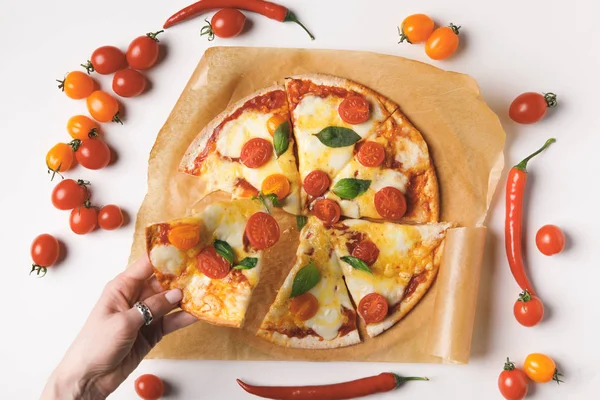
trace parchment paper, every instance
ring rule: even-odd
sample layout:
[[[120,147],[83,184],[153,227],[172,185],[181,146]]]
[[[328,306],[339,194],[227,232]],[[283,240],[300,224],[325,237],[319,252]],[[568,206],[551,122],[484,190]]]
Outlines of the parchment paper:
[[[259,89],[282,81],[287,76],[304,73],[326,73],[352,79],[380,92],[399,104],[402,110],[422,133],[429,147],[440,182],[441,220],[454,222],[460,227],[449,232],[445,252],[437,281],[413,311],[395,326],[376,338],[363,337],[363,343],[345,348],[329,350],[286,349],[255,337],[256,331],[293,263],[298,237],[294,218],[279,213],[278,217],[283,233],[281,241],[266,253],[266,265],[277,265],[279,268],[263,269],[260,283],[254,293],[243,329],[222,328],[201,322],[165,337],[150,354],[149,358],[259,360],[366,361],[468,363],[485,237],[484,219],[503,167],[503,150],[505,135],[498,119],[481,98],[476,82],[468,76],[441,70],[429,65],[398,57],[365,52],[318,50],[215,47],[207,50],[157,138],[149,160],[148,193],[138,213],[131,259],[137,258],[145,252],[144,229],[148,224],[183,216],[217,199],[228,198],[220,193],[201,200],[198,179],[177,173],[177,166],[188,145],[206,124],[232,102]]]

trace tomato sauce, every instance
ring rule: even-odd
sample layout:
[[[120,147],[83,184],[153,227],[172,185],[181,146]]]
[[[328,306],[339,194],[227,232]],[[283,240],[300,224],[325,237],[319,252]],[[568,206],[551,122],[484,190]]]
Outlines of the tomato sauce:
[[[354,249],[361,241],[365,240],[366,236],[366,235],[360,232],[359,232],[351,231],[353,232],[349,232],[350,237],[348,239],[346,243],[346,247],[350,255],[354,250]]]
[[[426,280],[426,271],[424,271],[420,273],[413,276],[409,282],[405,290],[403,298],[406,298],[412,295],[416,290],[418,286]]]
[[[309,94],[323,98],[330,96],[335,96],[344,98],[350,95],[357,94],[354,92],[343,88],[316,84],[311,81],[307,80],[294,79],[287,84],[290,103],[290,112],[293,111],[305,94]]]

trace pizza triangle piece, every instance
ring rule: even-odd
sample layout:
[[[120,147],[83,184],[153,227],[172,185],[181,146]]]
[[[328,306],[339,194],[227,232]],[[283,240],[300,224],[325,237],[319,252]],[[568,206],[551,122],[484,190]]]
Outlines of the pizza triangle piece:
[[[301,191],[302,209],[306,210],[314,199],[321,196],[325,193],[334,177],[351,161],[356,143],[373,134],[378,125],[390,117],[397,105],[374,91],[350,80],[327,75],[309,74],[287,78],[285,83],[294,135],[298,149],[298,160],[300,177],[303,187]]]
[[[288,105],[283,86],[274,86],[259,91],[231,105],[207,125],[189,146],[179,166],[181,172],[200,177],[205,185],[205,194],[220,190],[232,194],[232,198],[248,198],[256,196],[260,193],[277,195],[284,210],[297,215],[300,211],[300,182],[294,152],[294,141],[290,127]]]
[[[346,346],[361,342],[356,325],[356,315],[343,280],[342,272],[330,240],[330,235],[320,222],[314,217],[310,217],[300,234],[300,242],[297,252],[296,262],[284,282],[259,329],[257,335],[271,342],[288,347],[322,349]]]
[[[258,283],[262,261],[262,250],[272,246],[278,241],[280,233],[278,224],[274,218],[263,211],[259,202],[247,199],[228,202],[217,202],[207,206],[200,214],[151,225],[146,228],[147,252],[158,281],[165,290],[179,288],[184,292],[180,307],[198,318],[213,324],[234,327],[242,326],[247,308],[253,291]]]
[[[451,227],[451,223],[438,223],[423,225],[400,225],[392,223],[380,223],[354,219],[347,219],[335,225],[330,229],[336,254],[340,262],[348,289],[357,308],[358,313],[366,324],[367,333],[373,338],[392,326],[406,315],[420,300],[428,290],[436,276],[440,265],[446,231]]]

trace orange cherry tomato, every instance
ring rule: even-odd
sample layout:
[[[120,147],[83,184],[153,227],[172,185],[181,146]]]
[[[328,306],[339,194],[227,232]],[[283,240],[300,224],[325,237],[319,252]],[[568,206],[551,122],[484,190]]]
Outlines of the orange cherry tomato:
[[[401,191],[394,187],[389,186],[383,188],[376,193],[374,199],[375,208],[382,218],[392,220],[397,220],[403,217],[407,210],[406,198]]]
[[[246,142],[242,148],[240,156],[241,161],[247,168],[258,168],[267,163],[271,159],[273,152],[273,145],[268,141],[262,138],[254,138]]]
[[[46,156],[46,163],[49,171],[58,172],[63,172],[69,170],[72,166],[74,158],[73,152],[73,148],[69,144],[63,143],[58,143],[50,149]]]
[[[531,124],[537,122],[543,118],[549,108],[553,108],[558,105],[556,93],[547,93],[543,94],[532,92],[528,92],[520,95],[511,103],[509,110],[509,117],[515,122],[523,124]]]
[[[541,253],[547,256],[551,256],[560,253],[564,249],[565,245],[565,236],[561,229],[554,225],[546,225],[541,227],[538,231],[536,235],[536,243],[537,247]]]
[[[288,120],[287,117],[280,114],[276,114],[269,118],[267,122],[267,129],[271,136],[273,136],[275,131],[280,125]]]
[[[154,375],[150,374],[145,374],[140,376],[136,379],[134,383],[136,392],[138,396],[144,400],[158,400],[163,396],[164,392],[164,384],[162,380],[158,377]]]
[[[112,86],[113,91],[118,95],[126,98],[138,96],[144,92],[146,85],[146,78],[139,71],[128,68],[117,71],[113,77]]]
[[[532,353],[527,356],[524,363],[523,368],[528,377],[535,382],[540,383],[545,383],[553,380],[558,383],[561,382],[560,377],[562,375],[557,369],[554,361],[546,355],[538,353]]]
[[[341,214],[341,209],[337,202],[330,199],[320,199],[315,202],[313,208],[313,212],[317,218],[318,218],[322,221],[327,225],[332,225],[339,221]]]
[[[359,303],[358,310],[359,313],[367,324],[381,322],[387,316],[388,310],[388,303],[385,297],[380,294],[376,293],[371,293],[363,297]]]
[[[338,112],[342,120],[347,123],[355,125],[365,122],[370,118],[370,104],[365,97],[358,95],[353,95],[344,99],[338,108]]]
[[[231,264],[217,252],[214,246],[208,246],[199,253],[197,257],[197,263],[198,267],[203,274],[212,279],[221,279],[227,276],[231,268]]]
[[[437,60],[442,60],[447,58],[454,54],[458,47],[459,43],[459,29],[462,27],[451,24],[447,27],[440,27],[433,32],[427,41],[425,47],[426,54],[432,59]]]
[[[89,96],[94,90],[94,81],[90,76],[83,72],[78,71],[68,72],[63,81],[57,80],[59,83],[59,87],[69,98],[78,100],[79,99],[83,99]]]
[[[275,194],[279,200],[283,199],[289,194],[290,190],[290,184],[286,176],[282,174],[273,174],[266,177],[263,181],[261,186],[261,190],[263,194]]]
[[[280,230],[277,221],[269,214],[262,212],[257,212],[248,219],[245,231],[245,235],[252,246],[259,250],[264,250],[274,245],[280,239]]]
[[[73,139],[85,140],[92,136],[97,136],[99,132],[99,126],[97,122],[84,115],[75,115],[68,120],[67,125],[67,130]]]
[[[498,378],[498,385],[501,395],[507,400],[520,400],[524,398],[528,391],[528,386],[529,382],[526,374],[520,369],[516,368],[514,364],[507,358],[504,369],[500,374]]]
[[[428,16],[424,14],[414,14],[405,18],[399,28],[400,39],[399,44],[405,40],[409,43],[413,44],[425,42],[431,35],[434,29],[434,21]]]
[[[357,244],[354,248],[352,252],[352,256],[357,258],[365,262],[369,266],[375,263],[377,259],[379,254],[379,250],[376,244],[369,240],[364,240]]]
[[[370,141],[366,141],[360,145],[357,155],[357,159],[363,166],[370,167],[376,167],[382,164],[385,159],[385,149],[383,145],[377,142]]]
[[[544,313],[544,306],[540,299],[536,295],[532,295],[527,291],[525,291],[520,294],[518,299],[514,305],[513,310],[515,317],[520,324],[527,327],[531,327],[537,325],[543,319]]]
[[[96,121],[103,122],[109,122],[111,121],[123,124],[118,115],[119,111],[119,105],[116,99],[106,92],[98,90],[93,92],[86,100],[89,113]]]
[[[198,244],[200,240],[200,226],[193,224],[181,224],[183,225],[178,225],[171,228],[168,234],[168,238],[169,242],[182,251],[186,251],[192,248]]]
[[[98,224],[102,229],[107,230],[112,230],[117,229],[123,225],[124,219],[122,211],[119,206],[113,205],[104,205],[100,210],[98,214]]]
[[[305,321],[315,316],[319,308],[319,303],[317,298],[309,292],[306,292],[303,294],[295,297],[290,300],[289,309],[292,314],[300,321]]]
[[[323,195],[327,191],[329,187],[331,182],[329,177],[324,171],[318,170],[314,170],[309,173],[305,178],[303,182],[303,187],[306,192],[310,195],[316,197]]]
[[[98,220],[97,214],[97,210],[88,203],[84,206],[79,207],[72,210],[70,216],[70,226],[72,231],[77,234],[80,235],[86,234],[92,232],[96,228]]]

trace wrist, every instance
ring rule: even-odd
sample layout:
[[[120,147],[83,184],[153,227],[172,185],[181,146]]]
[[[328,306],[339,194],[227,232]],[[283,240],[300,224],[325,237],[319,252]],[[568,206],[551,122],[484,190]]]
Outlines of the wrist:
[[[53,371],[45,387],[41,397],[42,400],[67,399],[100,399],[106,397],[94,395],[99,392],[94,389],[91,381],[84,376],[78,368],[67,369],[61,364]]]

